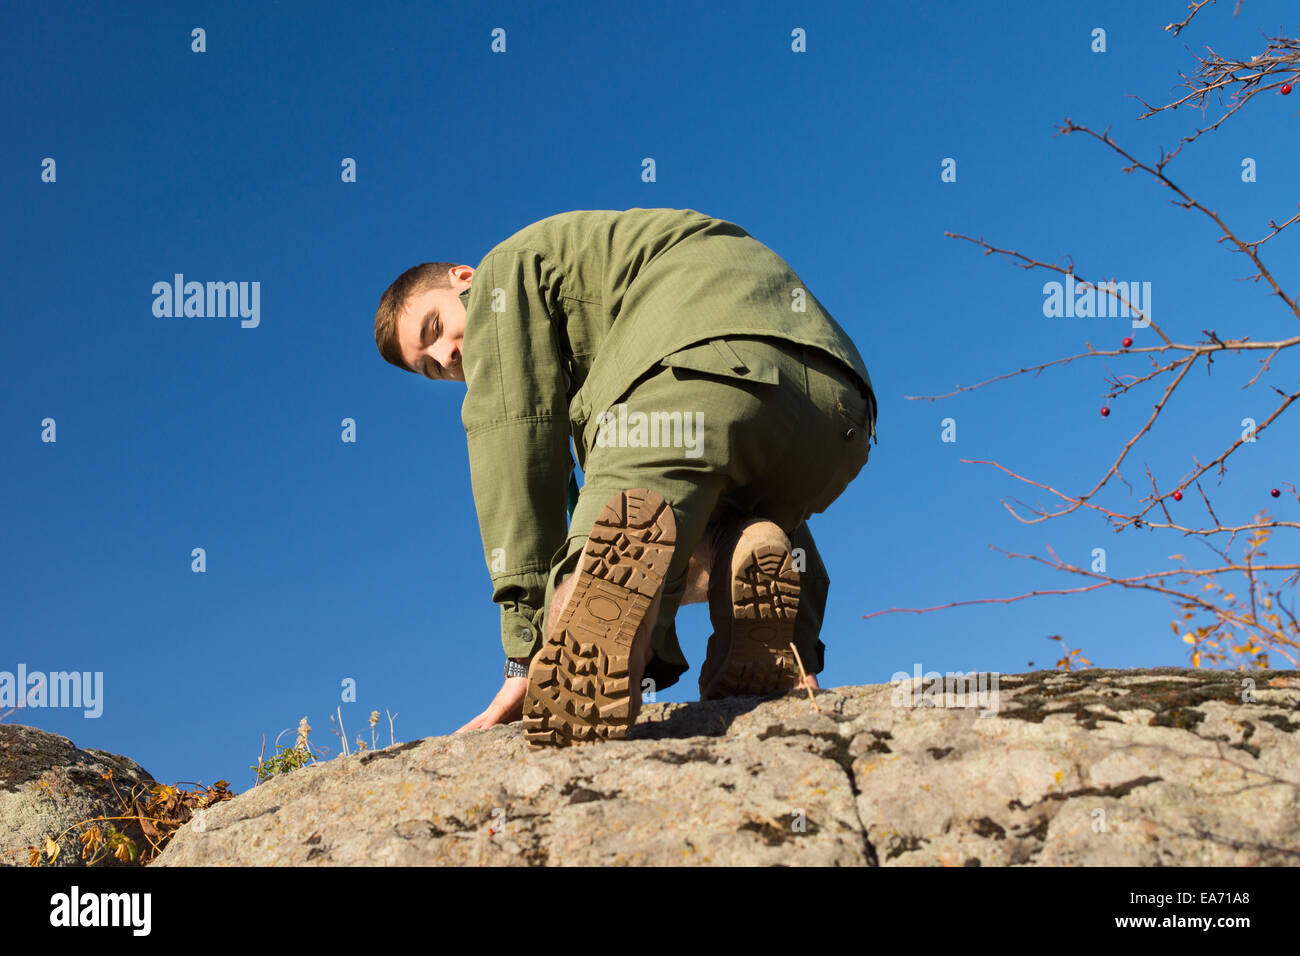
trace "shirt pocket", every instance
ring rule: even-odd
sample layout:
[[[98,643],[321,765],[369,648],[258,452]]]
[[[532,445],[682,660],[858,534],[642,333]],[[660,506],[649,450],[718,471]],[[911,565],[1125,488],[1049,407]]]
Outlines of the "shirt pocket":
[[[779,384],[779,373],[777,365],[758,350],[746,347],[748,343],[727,341],[721,337],[694,344],[665,356],[661,361],[662,366],[727,377],[756,383]]]

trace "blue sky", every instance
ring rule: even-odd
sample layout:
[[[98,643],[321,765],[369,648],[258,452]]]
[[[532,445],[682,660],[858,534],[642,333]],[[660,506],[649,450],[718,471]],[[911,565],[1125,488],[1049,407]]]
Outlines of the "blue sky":
[[[942,233],[961,232],[1096,276],[1152,282],[1152,314],[1173,338],[1294,335],[1294,321],[1201,215],[1168,204],[1167,191],[1091,138],[1053,135],[1064,116],[1111,133],[1138,157],[1151,160],[1199,118],[1187,108],[1138,123],[1136,94],[1163,103],[1201,45],[1247,57],[1265,47],[1260,30],[1296,33],[1287,3],[1249,0],[1235,21],[1228,5],[1208,6],[1178,39],[1161,30],[1183,3],[753,3],[742,14],[710,5],[338,4],[113,5],[112,9],[7,6],[1,14],[4,137],[0,145],[6,274],[0,386],[3,432],[0,669],[102,671],[103,715],[35,708],[9,717],[136,759],[158,779],[250,786],[260,745],[309,715],[315,743],[338,749],[330,730],[343,679],[355,679],[358,699],[340,706],[351,739],[373,709],[395,711],[398,740],[448,733],[480,712],[501,684],[502,649],[470,491],[458,384],[429,382],[387,366],[372,342],[378,295],[408,265],[439,258],[476,264],[492,245],[529,223],[566,209],[687,207],[738,223],[785,258],[859,345],[879,395],[879,440],[862,475],[812,527],[832,574],[823,687],[886,681],[899,669],[1020,671],[1056,660],[1055,633],[1102,666],[1186,665],[1163,598],[1118,591],[862,619],[869,612],[1076,586],[1082,581],[989,548],[1088,562],[1099,545],[1117,576],[1166,569],[1174,552],[1204,567],[1212,552],[1171,532],[1113,534],[1095,512],[1021,525],[1001,500],[1047,501],[1000,471],[960,459],[988,459],[1071,492],[1090,489],[1152,407],[1159,384],[1117,399],[1102,419],[1106,374],[1141,374],[1139,356],[1088,361],[934,402],[911,400],[1093,347],[1117,348],[1128,320],[1043,317],[1043,271],[1026,272]],[[1251,239],[1296,209],[1297,97],[1265,96],[1183,153],[1169,174]],[[1188,379],[1126,469],[1134,499],[1119,484],[1100,500],[1120,510],[1147,490],[1146,465],[1165,489],[1232,443],[1245,416],[1266,417],[1279,401],[1267,385],[1244,390],[1256,359],[1226,355]],[[1270,499],[1268,489],[1297,479],[1295,416],[1234,458],[1222,484],[1205,484],[1225,525],[1263,510],[1296,521],[1295,498]],[[259,281],[261,319],[155,317],[151,287],[179,273],[198,281]],[[681,611],[678,630],[693,670],[659,699],[692,701],[709,628],[704,608]],[[1294,229],[1267,245],[1267,260],[1294,293],[1300,252]],[[1295,356],[1282,354],[1267,381],[1295,390]],[[1269,557],[1295,561],[1294,542],[1276,536]],[[1193,492],[1179,518],[1207,523]],[[1107,53],[1090,52],[1092,28],[1107,30]],[[191,53],[191,28],[204,27],[208,52]],[[1257,160],[1258,182],[1240,181],[1244,156]],[[943,158],[957,159],[957,182],[940,182]],[[357,182],[339,181],[344,157],[357,160]],[[506,53],[490,52],[492,28],[506,29]],[[807,53],[790,51],[793,28],[807,30]],[[957,420],[957,443],[941,442],[943,418]],[[357,442],[340,441],[342,419],[357,421]],[[640,180],[645,156],[657,160],[657,182]],[[43,158],[56,159],[57,182],[41,182]],[[41,441],[43,419],[56,420],[57,443]],[[206,549],[207,572],[190,571],[196,547]]]

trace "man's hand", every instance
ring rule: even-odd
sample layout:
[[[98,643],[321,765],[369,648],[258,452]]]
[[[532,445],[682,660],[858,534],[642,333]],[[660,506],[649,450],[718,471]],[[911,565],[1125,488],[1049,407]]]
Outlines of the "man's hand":
[[[460,733],[468,730],[485,728],[522,719],[523,704],[528,684],[528,677],[510,677],[505,679],[503,685],[487,708],[480,714],[455,732]]]

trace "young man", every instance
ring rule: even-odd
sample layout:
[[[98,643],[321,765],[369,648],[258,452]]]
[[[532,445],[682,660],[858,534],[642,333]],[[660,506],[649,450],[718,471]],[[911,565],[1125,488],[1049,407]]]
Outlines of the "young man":
[[[639,712],[642,688],[668,688],[688,669],[672,623],[679,604],[708,599],[714,631],[700,678],[701,699],[797,688],[800,664],[812,676],[824,667],[820,631],[829,582],[805,520],[827,508],[867,462],[877,405],[866,368],[855,346],[783,259],[736,225],[690,209],[568,211],[529,225],[493,248],[476,268],[443,261],[407,269],[383,294],[374,320],[380,355],[398,368],[468,385],[461,417],[467,432],[472,487],[507,660],[505,683],[486,710],[460,730],[523,719],[529,741],[539,745],[624,737]],[[566,531],[565,506],[571,478],[570,438],[586,478]]]

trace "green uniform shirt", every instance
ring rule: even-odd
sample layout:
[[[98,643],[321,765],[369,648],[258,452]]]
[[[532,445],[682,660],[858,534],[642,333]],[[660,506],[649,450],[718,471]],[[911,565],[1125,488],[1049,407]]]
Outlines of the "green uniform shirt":
[[[472,486],[495,602],[501,606],[501,641],[507,657],[526,657],[541,643],[544,621],[543,600],[552,559],[563,549],[567,535],[565,506],[570,470],[569,440],[571,436],[581,465],[594,441],[599,413],[615,405],[641,375],[673,353],[706,340],[731,335],[765,335],[819,348],[845,362],[870,389],[870,378],[856,347],[784,260],[737,225],[690,210],[633,208],[566,212],[530,224],[493,248],[479,264],[469,289],[461,293],[467,312],[462,358],[467,391],[461,414],[467,435]]]

